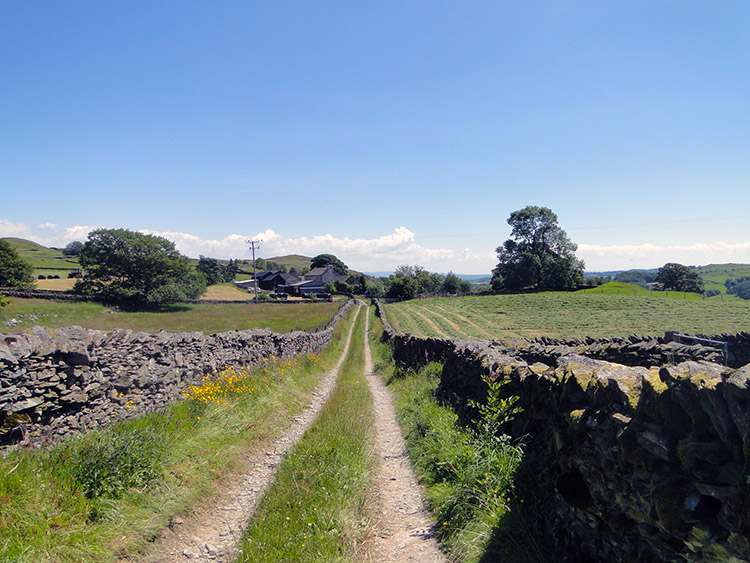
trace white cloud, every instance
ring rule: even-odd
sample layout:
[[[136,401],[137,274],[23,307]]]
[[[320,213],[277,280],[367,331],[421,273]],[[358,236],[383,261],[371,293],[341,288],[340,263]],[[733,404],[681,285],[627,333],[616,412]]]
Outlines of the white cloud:
[[[66,228],[61,228],[57,224],[49,222],[42,223],[34,227],[21,222],[16,223],[5,220],[0,220],[0,237],[14,237],[27,239],[49,247],[63,247],[74,240],[85,241],[89,232],[100,227],[86,226],[77,226]]]
[[[323,253],[333,253],[352,268],[363,271],[393,270],[398,264],[419,264],[431,271],[446,271],[451,270],[462,273],[489,272],[495,258],[494,253],[483,252],[477,253],[467,249],[460,250],[427,248],[415,242],[415,234],[405,227],[397,227],[392,233],[372,239],[337,237],[329,233],[310,237],[287,238],[269,229],[251,236],[234,234],[221,239],[201,239],[191,234],[168,231],[143,231],[149,234],[155,234],[171,240],[182,253],[192,257],[202,255],[220,258],[250,258],[248,240],[261,241],[257,256],[268,258],[292,254],[311,256]]]
[[[25,238],[29,239],[33,236],[32,229],[27,225],[21,222],[17,223],[5,220],[0,220],[0,237],[10,237]]]
[[[727,243],[721,241],[712,243],[697,243],[685,245],[658,245],[651,243],[647,243],[639,245],[611,245],[607,246],[584,244],[578,244],[577,256],[586,260],[586,270],[595,271],[620,270],[634,268],[653,268],[660,267],[669,262],[675,262],[687,265],[705,265],[713,263],[727,263],[731,262],[750,263],[750,242],[734,243]]]
[[[290,254],[312,256],[323,253],[333,253],[352,268],[361,271],[390,271],[400,264],[418,264],[431,271],[442,272],[452,271],[466,274],[489,273],[496,263],[496,254],[490,251],[476,251],[471,249],[429,248],[417,242],[415,234],[403,225],[391,232],[375,238],[360,238],[338,237],[329,233],[305,237],[286,237],[270,229],[253,234],[231,234],[220,239],[205,239],[189,233],[147,230],[142,232],[162,236],[172,241],[183,254],[196,258],[201,255],[219,258],[247,258],[251,256],[247,240],[261,240],[258,256],[268,258]],[[637,245],[612,245],[578,244],[577,256],[585,260],[587,270],[596,271],[659,267],[668,262],[676,262],[688,265],[735,262],[750,263],[750,242],[729,243],[721,242],[675,245],[659,245],[652,243]],[[0,219],[0,237],[16,237],[29,239],[47,246],[62,247],[74,240],[85,241],[89,232],[100,227],[80,225],[69,227],[61,227],[52,223],[43,223],[35,227],[23,223]]]

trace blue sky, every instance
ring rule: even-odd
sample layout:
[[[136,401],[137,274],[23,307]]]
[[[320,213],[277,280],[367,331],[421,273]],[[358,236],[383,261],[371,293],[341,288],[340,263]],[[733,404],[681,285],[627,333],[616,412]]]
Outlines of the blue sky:
[[[669,261],[692,264],[750,262],[750,6],[747,2],[436,2],[169,2],[43,2],[0,1],[0,236],[18,236],[55,246],[82,239],[94,227],[128,228],[167,236],[189,257],[248,258],[247,238],[263,239],[260,255],[335,253],[354,269],[379,272],[407,262],[440,272],[488,273],[496,262],[494,249],[510,236],[507,216],[528,204],[551,207],[591,271],[660,266]]]

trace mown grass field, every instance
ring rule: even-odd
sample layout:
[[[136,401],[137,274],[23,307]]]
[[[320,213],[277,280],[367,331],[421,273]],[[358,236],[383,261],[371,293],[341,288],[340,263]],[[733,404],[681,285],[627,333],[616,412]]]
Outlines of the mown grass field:
[[[601,338],[632,335],[662,335],[671,330],[696,334],[736,333],[750,330],[750,302],[737,299],[720,298],[704,299],[692,294],[652,292],[625,284],[609,284],[601,289],[569,293],[555,292],[415,300],[385,305],[386,313],[393,327],[400,332],[435,337],[476,337],[485,339],[522,337],[529,338],[544,336],[560,338],[589,336]]]
[[[100,330],[128,329],[155,332],[163,329],[169,331],[199,331],[208,333],[256,328],[268,328],[276,332],[288,332],[292,330],[313,330],[326,324],[343,303],[342,301],[292,304],[254,303],[249,302],[184,304],[168,306],[157,312],[118,312],[99,304],[87,302],[78,303],[37,299],[12,298],[9,305],[0,310],[0,332],[22,331],[36,325],[51,327],[61,327],[74,325]]]
[[[215,300],[249,301],[253,299],[253,295],[246,291],[240,289],[230,283],[225,283],[221,284],[213,285],[207,287],[205,292],[200,299]],[[66,278],[58,279],[39,279],[35,280],[35,288],[40,290],[59,291],[69,291],[73,289],[76,279]]]

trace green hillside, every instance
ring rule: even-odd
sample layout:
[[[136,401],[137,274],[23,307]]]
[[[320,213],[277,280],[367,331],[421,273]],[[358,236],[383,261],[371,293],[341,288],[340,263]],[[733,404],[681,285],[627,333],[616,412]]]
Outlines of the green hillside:
[[[726,264],[712,264],[704,266],[699,266],[694,268],[704,283],[704,287],[705,291],[717,290],[726,297],[725,280],[750,276],[750,264],[744,264],[728,263]],[[644,270],[628,270],[614,272],[615,275],[640,272]],[[650,287],[651,284],[644,284],[644,287]],[[614,288],[608,285],[605,287]],[[736,298],[730,295],[727,297]],[[655,269],[652,273],[656,273]]]
[[[706,291],[714,289],[726,294],[726,289],[724,282],[729,279],[736,279],[742,277],[750,277],[750,264],[741,264],[730,263],[726,264],[714,264],[697,267],[696,270],[704,283]]]
[[[22,258],[31,264],[34,269],[34,276],[42,275],[46,276],[56,274],[66,278],[69,272],[80,269],[77,257],[67,257],[63,255],[61,249],[52,248],[48,248],[37,243],[21,238],[8,237],[3,239],[7,241],[15,248]]]

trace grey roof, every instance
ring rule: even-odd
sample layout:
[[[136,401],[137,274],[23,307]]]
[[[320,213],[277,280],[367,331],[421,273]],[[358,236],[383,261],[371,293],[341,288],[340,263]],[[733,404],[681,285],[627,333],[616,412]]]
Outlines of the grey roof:
[[[349,278],[349,275],[344,275],[340,274],[334,270],[332,265],[329,264],[324,267],[315,268],[309,271],[305,276],[306,279],[318,279],[326,283],[339,281],[343,281]]]

